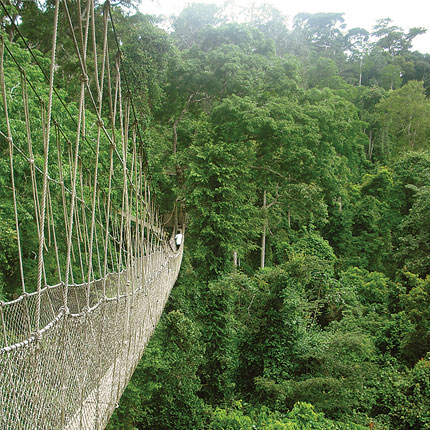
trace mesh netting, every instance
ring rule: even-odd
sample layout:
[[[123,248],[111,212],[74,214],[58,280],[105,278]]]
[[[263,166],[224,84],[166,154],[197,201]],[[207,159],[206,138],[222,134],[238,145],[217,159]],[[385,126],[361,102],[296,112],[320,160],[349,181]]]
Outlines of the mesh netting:
[[[76,296],[67,314],[62,307],[62,285],[45,288],[41,297],[41,321],[46,322],[38,338],[34,331],[34,307],[30,304],[37,294],[25,295],[12,302],[1,304],[2,347],[0,353],[0,429],[89,429],[105,427],[155,328],[179,271],[182,255],[182,247],[178,252],[166,251],[146,259],[145,272],[127,282],[127,273],[110,274],[108,281],[113,290],[119,286],[122,294],[102,297],[88,310],[78,311],[86,307],[86,295],[78,293],[87,285],[74,286],[69,291],[71,297]],[[90,286],[94,289],[93,296],[97,297],[97,285],[101,291],[102,280]],[[6,342],[12,346],[5,347]]]

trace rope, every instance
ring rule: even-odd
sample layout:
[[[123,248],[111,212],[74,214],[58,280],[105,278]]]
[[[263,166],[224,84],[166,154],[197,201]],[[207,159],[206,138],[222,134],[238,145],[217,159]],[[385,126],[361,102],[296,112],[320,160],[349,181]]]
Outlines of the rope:
[[[0,0],[0,3],[6,15],[10,20],[15,30],[26,47],[36,65],[38,66],[48,84],[49,84],[49,77],[45,70],[40,63],[33,51],[33,50],[24,37],[13,19],[10,15],[3,1],[4,0]],[[71,112],[67,104],[54,85],[53,89],[54,93],[64,109],[67,115],[72,121],[77,128],[77,122],[75,116]],[[27,83],[29,84],[37,98],[39,99],[39,102],[43,104],[43,100],[42,98],[31,81],[27,79]],[[6,50],[16,64],[19,69],[22,70],[18,61],[9,49],[7,45],[5,45]],[[94,152],[94,148],[92,147],[91,142],[87,140],[86,136],[82,137],[88,145],[89,149]],[[101,163],[107,174],[108,169],[102,161]],[[62,130],[60,126],[59,128],[65,139],[67,139],[67,137]],[[107,67],[109,70],[109,62],[107,56]],[[104,7],[109,6],[109,2],[106,2]],[[109,137],[106,130],[103,129],[104,133]],[[120,160],[120,156],[117,151],[116,154]],[[52,118],[55,123],[56,121],[54,115]]]
[[[56,46],[57,38],[59,4],[59,0],[56,0],[55,4],[54,21],[54,27],[52,39],[52,48],[49,85],[49,97],[47,113],[48,119],[47,127],[44,131],[44,163],[43,186],[40,214],[39,246],[38,257],[38,265],[37,284],[38,298],[36,308],[36,329],[39,333],[40,325],[40,296],[42,280],[43,266],[43,254],[45,219],[46,205],[48,182],[48,167],[49,153],[50,133],[52,102],[55,65]]]
[[[37,190],[37,185],[33,151],[31,135],[29,104],[28,92],[27,83],[27,78],[23,69],[21,75],[22,94],[23,100],[25,120],[26,125],[27,139],[28,149],[29,155],[30,169],[31,175],[33,196],[36,222],[37,226],[38,234],[40,234],[40,208]]]
[[[114,21],[112,14],[112,11],[109,5],[109,1],[107,1],[108,9],[113,32],[116,44],[117,50],[121,53],[120,45],[115,26]],[[125,83],[126,84],[127,92],[131,94],[130,87],[128,81],[127,74],[124,67],[121,65]],[[143,150],[143,154],[145,162],[145,171],[149,176],[149,170],[147,153],[142,145]],[[136,124],[138,123],[136,112],[133,101],[131,98],[131,106],[134,120]],[[143,142],[144,140],[140,131],[140,129],[137,125],[137,132],[139,136],[140,141]]]
[[[4,108],[4,112],[7,126],[7,138],[9,150],[10,164],[11,178],[12,190],[14,209],[15,225],[17,237],[19,260],[22,293],[26,293],[25,287],[23,266],[19,226],[17,206],[16,195],[16,191],[14,175],[13,150],[13,138],[9,120],[8,107],[6,92],[6,87],[4,75],[4,39],[2,35],[0,35],[1,40],[0,51],[0,59],[1,89]]]
[[[92,212],[90,232],[88,273],[87,275],[88,283],[90,282],[93,268],[92,265],[92,259],[94,236],[96,212],[97,183],[98,177],[98,167],[100,152],[101,124],[98,121],[97,129],[96,157],[94,171],[94,180],[92,204]],[[97,57],[97,52],[95,30],[94,8],[92,4],[91,10],[92,36],[95,67],[94,72],[99,104],[98,111],[99,117],[101,117],[102,109],[102,100],[103,96],[102,91],[103,85],[104,67],[106,56],[106,50],[104,49],[103,55],[102,80],[101,78],[102,85],[99,84],[98,76]],[[105,25],[103,41],[106,48],[107,34],[107,29]],[[89,289],[87,294],[89,302]]]
[[[62,282],[61,269],[59,252],[56,237],[55,226],[54,215],[52,205],[52,200],[49,188],[49,183],[48,186],[49,206],[51,216],[51,220],[53,229],[53,237],[55,253],[56,261],[57,265],[58,277],[61,284]]]

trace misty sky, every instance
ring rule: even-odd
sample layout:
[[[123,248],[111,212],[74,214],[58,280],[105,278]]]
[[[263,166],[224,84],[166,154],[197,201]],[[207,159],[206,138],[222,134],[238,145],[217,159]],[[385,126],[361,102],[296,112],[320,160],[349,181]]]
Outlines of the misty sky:
[[[348,0],[299,0],[295,1],[267,0],[248,1],[244,0],[230,0],[229,3],[235,3],[239,7],[253,4],[271,4],[288,16],[290,20],[299,12],[315,13],[320,12],[345,12],[344,17],[348,28],[362,27],[370,31],[377,19],[384,18],[391,18],[393,23],[406,31],[412,27],[421,27],[430,28],[430,0],[410,0],[406,2],[382,0],[358,0],[354,1]],[[143,0],[140,10],[144,13],[166,15],[177,15],[187,4],[192,3],[188,0]],[[414,48],[424,53],[430,53],[430,30],[425,34],[417,37],[414,42]],[[200,0],[199,3],[214,3],[222,6],[226,0]]]

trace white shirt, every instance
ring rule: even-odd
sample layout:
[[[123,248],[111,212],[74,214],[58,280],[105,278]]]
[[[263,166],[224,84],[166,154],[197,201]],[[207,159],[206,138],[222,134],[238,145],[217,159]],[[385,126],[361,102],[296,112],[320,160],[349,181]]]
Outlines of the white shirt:
[[[176,234],[175,239],[176,245],[179,246],[181,245],[183,236],[181,233],[177,233],[179,234]]]

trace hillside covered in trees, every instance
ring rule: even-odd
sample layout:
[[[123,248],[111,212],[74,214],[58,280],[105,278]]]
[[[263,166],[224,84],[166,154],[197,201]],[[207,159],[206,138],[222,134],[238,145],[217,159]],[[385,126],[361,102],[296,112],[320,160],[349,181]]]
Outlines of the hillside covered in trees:
[[[347,28],[341,13],[298,14],[291,30],[280,12],[267,6],[252,14],[246,22],[234,22],[216,5],[193,4],[172,20],[169,32],[157,17],[139,14],[124,1],[114,9],[113,16],[134,101],[147,146],[149,166],[161,211],[167,213],[178,207],[187,214],[184,260],[180,276],[158,327],[108,427],[113,430],[160,429],[366,429],[372,421],[379,430],[430,429],[430,55],[412,51],[412,40],[426,30],[417,27],[404,31],[387,18],[376,21],[373,29]],[[53,1],[11,1],[0,12],[1,33],[15,54],[30,64],[34,63],[10,21],[6,9],[42,63],[49,64]],[[0,299],[15,298],[19,275],[12,207],[3,187],[0,191]],[[64,24],[58,54],[57,86],[66,99],[80,90],[68,84],[77,67],[71,59],[72,41]],[[22,251],[27,265],[36,264],[31,253],[35,243],[28,241]],[[7,171],[7,143],[0,134],[2,172]],[[31,68],[33,84],[42,86],[43,76]],[[24,205],[29,196],[23,192],[19,204]]]

